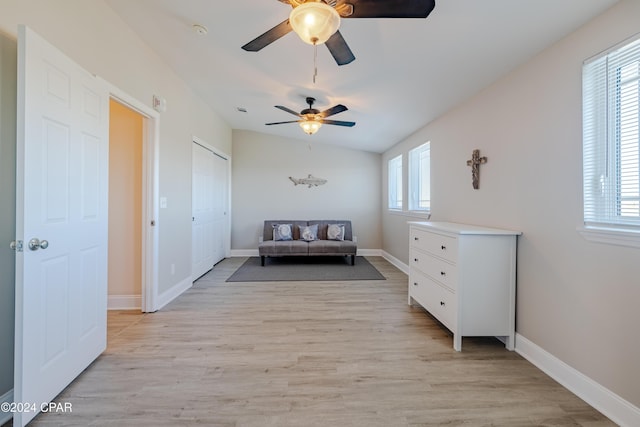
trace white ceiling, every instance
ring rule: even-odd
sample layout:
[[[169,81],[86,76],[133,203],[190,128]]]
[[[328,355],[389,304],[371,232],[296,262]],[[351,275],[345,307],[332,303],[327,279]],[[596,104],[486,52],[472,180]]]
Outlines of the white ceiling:
[[[240,47],[287,18],[291,7],[276,0],[106,0],[116,13],[182,77],[231,127],[375,152],[384,151],[459,103],[482,89],[614,4],[618,0],[436,0],[436,8],[427,19],[343,19],[340,30],[357,59],[350,64],[338,67],[325,46],[318,46],[318,80],[313,84],[313,47],[304,43],[292,32],[258,52],[246,52]],[[341,102],[350,109],[330,118],[357,122],[354,128],[324,125],[314,136],[306,136],[296,123],[265,127],[266,122],[295,120],[296,117],[273,107],[280,104],[298,112],[306,107],[305,96],[317,98],[316,108],[323,110]],[[206,26],[209,34],[200,37],[191,27],[196,23]],[[247,113],[237,112],[237,107],[246,108]]]

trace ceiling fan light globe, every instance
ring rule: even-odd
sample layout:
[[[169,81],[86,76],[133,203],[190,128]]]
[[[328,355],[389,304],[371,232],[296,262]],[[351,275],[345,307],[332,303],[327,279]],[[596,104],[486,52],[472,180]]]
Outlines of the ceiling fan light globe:
[[[318,121],[312,120],[304,120],[299,123],[304,132],[310,135],[314,134],[319,130],[322,125],[322,123]]]
[[[334,8],[323,2],[319,1],[309,1],[294,8],[291,12],[289,18],[290,25],[296,33],[304,42],[312,45],[325,43],[338,29],[340,25],[340,16]]]

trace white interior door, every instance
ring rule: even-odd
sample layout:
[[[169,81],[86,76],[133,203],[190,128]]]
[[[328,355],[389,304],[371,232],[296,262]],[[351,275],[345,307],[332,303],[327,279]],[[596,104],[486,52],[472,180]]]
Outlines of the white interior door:
[[[18,95],[17,212],[16,237],[25,244],[16,254],[15,363],[14,402],[32,402],[38,411],[41,403],[51,401],[106,348],[108,155],[108,90],[102,83],[29,29],[21,26],[18,33]],[[15,413],[13,425],[22,426],[35,416],[35,412]]]
[[[213,198],[214,176],[214,156],[209,150],[196,143],[193,143],[192,152],[192,279],[196,280],[212,268],[214,264],[214,202]]]
[[[226,257],[226,232],[228,207],[227,204],[228,196],[227,192],[228,184],[228,160],[212,152],[213,156],[213,231],[214,240],[213,263],[214,265]]]

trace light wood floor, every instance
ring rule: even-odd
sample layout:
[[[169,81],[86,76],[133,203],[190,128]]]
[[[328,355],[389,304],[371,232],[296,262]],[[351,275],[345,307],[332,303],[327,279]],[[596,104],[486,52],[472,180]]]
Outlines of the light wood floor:
[[[370,257],[370,261],[389,279],[382,281],[225,283],[225,279],[245,260],[238,258],[224,260],[179,298],[159,312],[145,315],[134,312],[109,312],[108,350],[55,400],[73,403],[73,414],[42,414],[37,417],[32,426],[373,426],[606,426],[614,424],[494,338],[464,338],[462,353],[453,351],[451,335],[419,307],[407,306],[407,276],[380,257]]]

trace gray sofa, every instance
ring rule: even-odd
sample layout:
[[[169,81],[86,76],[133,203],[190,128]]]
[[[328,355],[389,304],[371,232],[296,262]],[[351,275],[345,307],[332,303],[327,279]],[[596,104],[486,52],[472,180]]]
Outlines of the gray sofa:
[[[265,257],[300,256],[351,256],[351,264],[354,265],[357,248],[356,242],[353,236],[351,220],[311,220],[307,221],[297,220],[265,220],[263,228],[263,232],[258,248],[262,266],[265,266]],[[274,240],[274,226],[278,227],[282,225],[291,225],[291,233],[290,240]],[[344,233],[343,240],[328,239],[328,232],[330,224],[344,225]],[[310,226],[314,229],[317,224],[317,240],[307,241],[301,239],[300,228]],[[336,228],[332,227],[330,231],[334,235]]]

